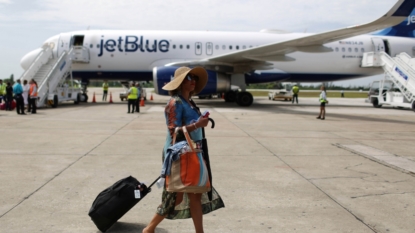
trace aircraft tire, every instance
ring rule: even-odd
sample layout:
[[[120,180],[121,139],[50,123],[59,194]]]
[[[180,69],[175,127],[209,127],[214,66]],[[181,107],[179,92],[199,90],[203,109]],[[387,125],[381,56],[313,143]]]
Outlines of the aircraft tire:
[[[381,105],[380,105],[378,100],[376,97],[373,101],[373,107],[377,108],[381,108],[383,106]]]
[[[239,106],[243,106],[246,107],[252,105],[253,101],[253,97],[251,93],[247,92],[240,92],[237,94],[237,98],[236,101]]]
[[[227,102],[235,102],[237,98],[235,97],[237,97],[237,93],[234,91],[228,91],[230,92],[226,92],[224,98],[226,103]]]
[[[58,96],[56,95],[54,95],[53,102],[52,106],[51,104],[52,108],[57,108],[58,106]]]
[[[412,104],[412,109],[415,113],[415,100]]]
[[[88,95],[84,93],[80,95],[82,95],[81,101],[83,102],[87,102],[88,100]]]
[[[81,99],[81,95],[79,92],[77,95],[77,98],[74,102],[74,104],[79,104]]]

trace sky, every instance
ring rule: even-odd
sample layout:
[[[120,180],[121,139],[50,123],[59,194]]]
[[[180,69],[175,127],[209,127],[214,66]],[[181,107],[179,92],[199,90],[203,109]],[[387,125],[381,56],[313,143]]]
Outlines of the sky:
[[[27,53],[41,46],[46,39],[63,32],[90,29],[170,30],[199,30],[222,31],[258,31],[262,29],[275,29],[293,32],[312,32],[317,33],[369,22],[376,19],[385,13],[395,4],[396,0],[362,0],[356,1],[342,0],[231,0],[140,0],[8,0],[0,0],[0,78],[8,78],[12,73],[17,79],[24,72],[20,65],[20,59]],[[350,80],[336,83],[343,86],[356,85],[367,85],[374,80],[382,77],[376,77]]]

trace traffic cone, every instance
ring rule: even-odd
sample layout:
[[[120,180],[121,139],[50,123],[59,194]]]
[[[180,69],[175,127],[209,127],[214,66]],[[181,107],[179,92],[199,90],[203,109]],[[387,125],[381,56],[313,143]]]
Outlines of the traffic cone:
[[[94,91],[93,96],[92,103],[96,103],[95,93]]]
[[[223,92],[222,94],[222,99],[226,99],[223,97],[225,96]]]
[[[113,103],[112,96],[112,92],[110,92],[110,98],[109,103]]]
[[[153,95],[151,93],[150,100],[151,101],[153,101]]]
[[[144,107],[145,106],[144,99],[145,98],[141,98],[140,105],[142,107]]]

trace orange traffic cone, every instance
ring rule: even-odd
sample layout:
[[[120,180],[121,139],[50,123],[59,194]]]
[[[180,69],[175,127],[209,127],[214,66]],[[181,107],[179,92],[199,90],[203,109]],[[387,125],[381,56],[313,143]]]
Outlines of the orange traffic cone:
[[[150,100],[151,101],[153,101],[153,95],[151,93]]]
[[[145,106],[144,99],[145,98],[141,98],[140,105],[142,107],[144,107]]]
[[[110,92],[110,98],[109,103],[113,103],[112,96],[112,92]]]
[[[92,103],[96,103],[95,93],[94,91],[93,96]]]

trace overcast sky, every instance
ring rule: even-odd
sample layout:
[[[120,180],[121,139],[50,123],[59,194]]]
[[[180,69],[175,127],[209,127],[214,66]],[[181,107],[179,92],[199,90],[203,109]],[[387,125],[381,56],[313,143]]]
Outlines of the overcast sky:
[[[277,29],[295,32],[322,32],[368,22],[378,18],[385,13],[395,4],[397,0],[360,0],[356,1],[342,0],[225,0],[116,0],[0,0],[0,78],[6,78],[13,74],[17,79],[24,72],[20,65],[20,59],[27,53],[39,47],[48,38],[63,32],[88,29],[176,30],[258,31],[262,29]],[[339,83],[346,85],[353,84],[362,85],[367,85],[371,79],[364,78]]]

